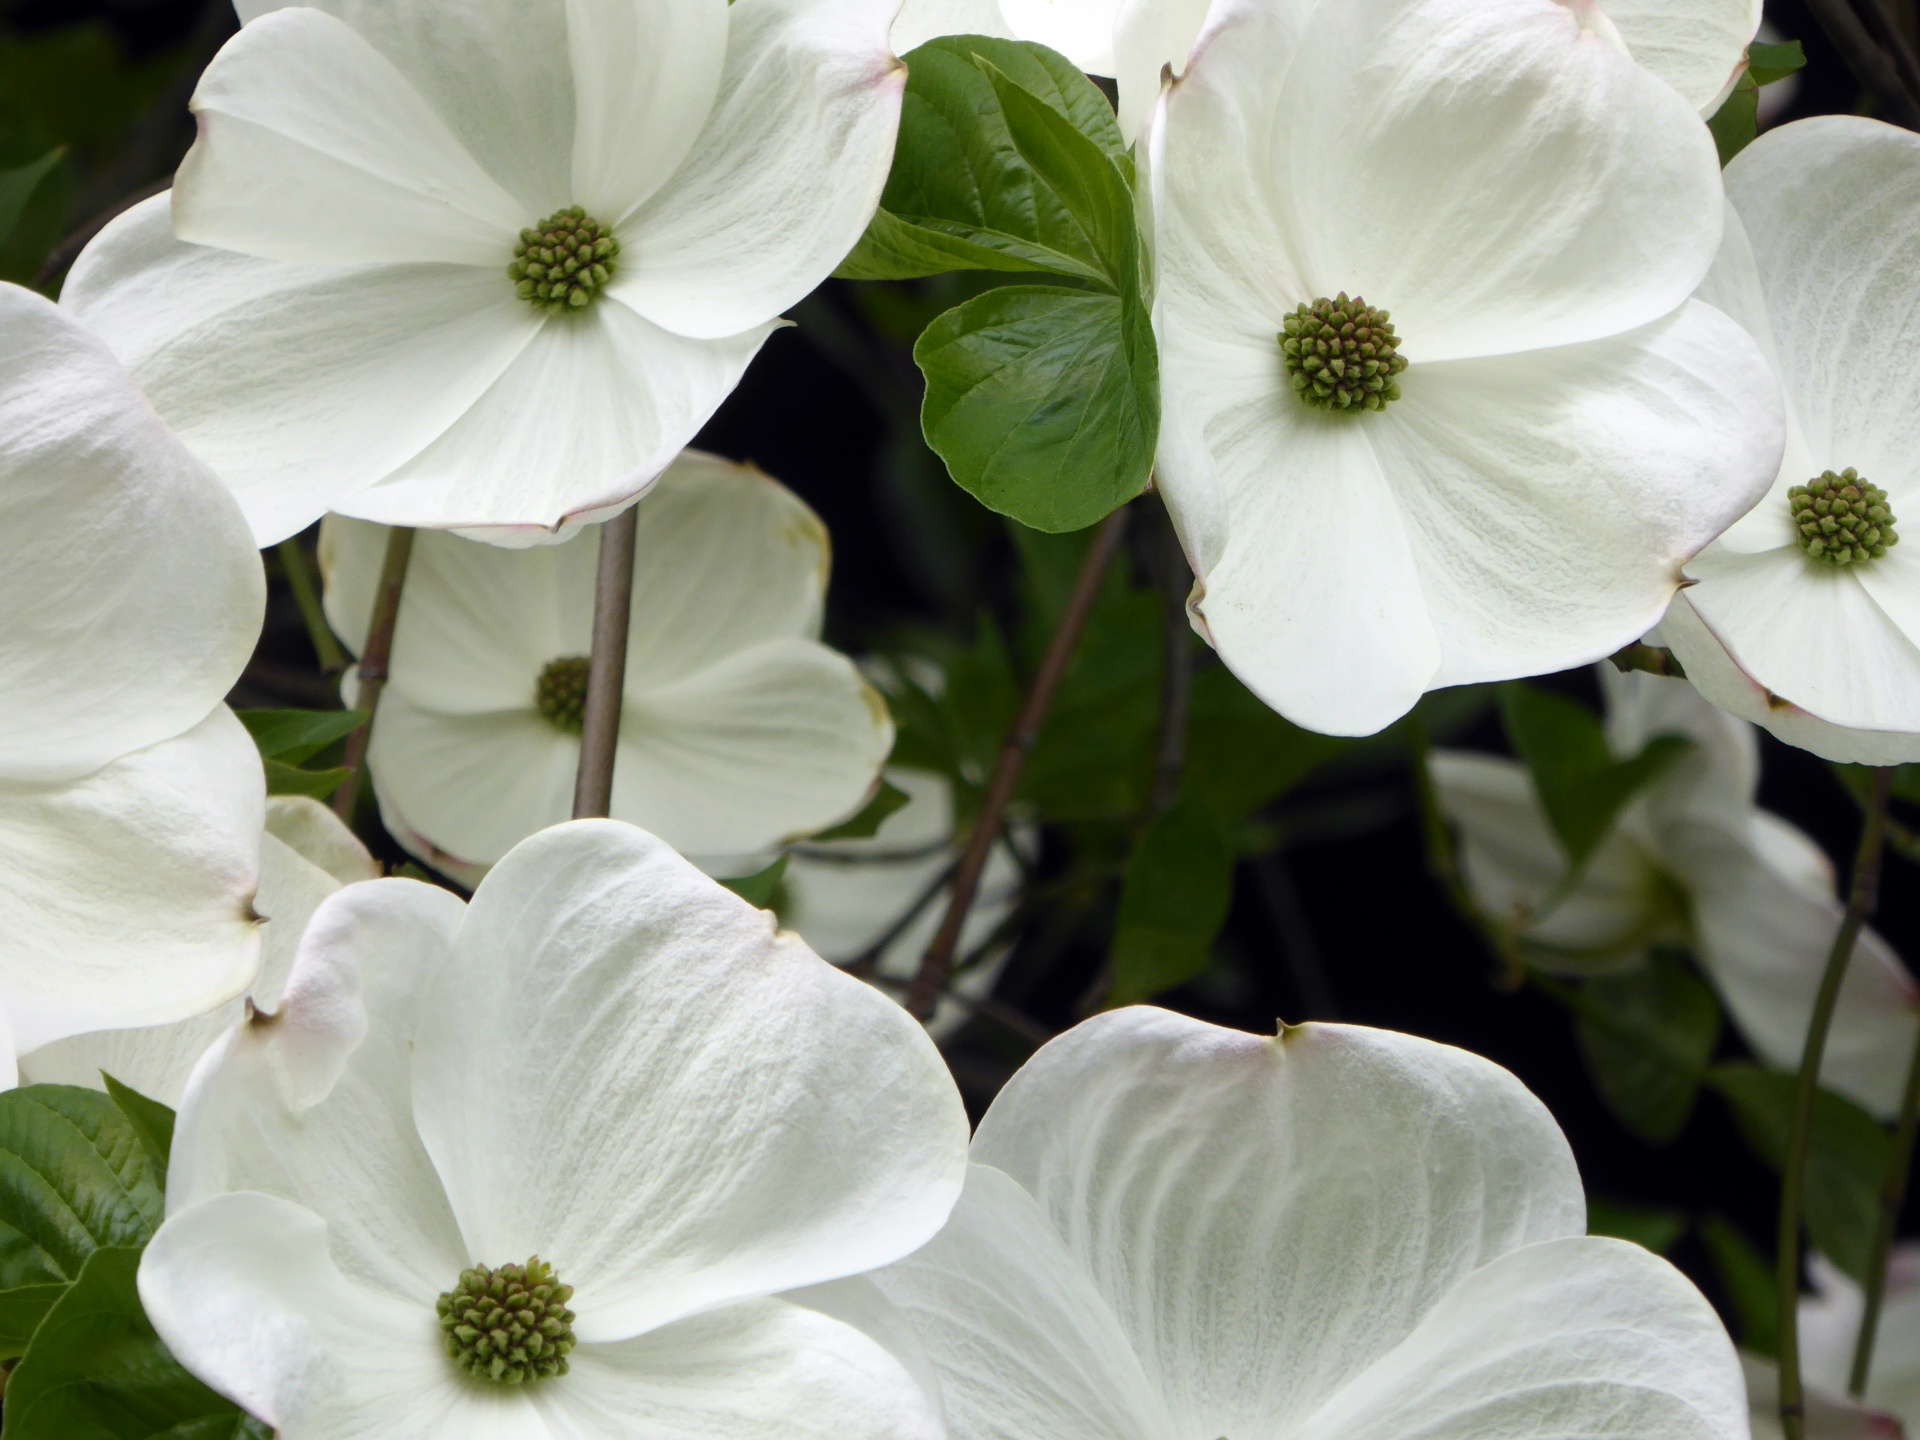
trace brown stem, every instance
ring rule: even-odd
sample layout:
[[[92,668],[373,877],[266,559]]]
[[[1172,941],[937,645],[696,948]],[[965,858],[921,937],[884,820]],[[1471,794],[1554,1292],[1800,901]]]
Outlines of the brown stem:
[[[1856,941],[1876,903],[1893,770],[1885,767],[1876,770],[1852,874],[1848,904],[1828,957],[1808,1026],[1784,1161],[1777,1243],[1779,1410],[1785,1440],[1804,1440],[1805,1405],[1799,1357],[1798,1328],[1800,1236],[1812,1119],[1828,1035],[1844,978]]]
[[[1854,74],[1882,108],[1887,118],[1908,129],[1920,129],[1920,102],[1907,92],[1891,58],[1878,46],[1847,0],[1807,0],[1808,7]]]
[[[1124,507],[1103,520],[1082,563],[1071,594],[1019,714],[1005,742],[955,876],[947,912],[923,959],[904,1002],[908,1011],[924,1021],[932,1015],[947,982],[960,935],[1007,808],[1062,678],[1091,612],[1106,571],[1124,535],[1130,511]]]
[[[348,737],[343,765],[350,773],[332,798],[334,812],[350,825],[361,792],[366,757],[382,690],[386,681],[403,589],[416,533],[410,526],[391,529],[366,642],[360,660],[356,707],[366,712],[367,720]]]
[[[573,812],[573,818],[606,818],[610,813],[613,778],[622,710],[637,532],[637,505],[606,522],[601,528],[590,657]]]
[[[1908,1187],[1920,1125],[1920,1036],[1909,1062],[1888,1168],[1881,1188],[1878,1224],[1867,1271],[1863,1311],[1852,1360],[1848,1391],[1857,1401],[1865,1395],[1888,1277],[1887,1270]]]

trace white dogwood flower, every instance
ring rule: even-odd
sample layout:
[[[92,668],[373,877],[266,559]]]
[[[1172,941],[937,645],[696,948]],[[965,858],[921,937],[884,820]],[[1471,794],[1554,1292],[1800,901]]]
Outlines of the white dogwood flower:
[[[321,803],[305,796],[272,796],[267,799],[266,826],[261,843],[260,886],[253,906],[262,919],[262,963],[245,999],[234,999],[200,1015],[163,1025],[94,1032],[55,1041],[19,1058],[21,1083],[56,1083],[102,1088],[103,1073],[170,1106],[178,1107],[193,1068],[208,1046],[244,1017],[247,1000],[268,1011],[277,1007],[305,927],[319,903],[344,884],[377,878],[381,869],[357,838]]]
[[[1691,297],[1719,245],[1722,205],[1714,142],[1679,93],[1630,61],[1603,15],[1555,0],[1220,0],[1186,73],[1157,113],[1151,150],[1163,401],[1159,482],[1198,578],[1190,608],[1198,627],[1247,686],[1290,719],[1323,733],[1370,734],[1400,716],[1428,689],[1558,670],[1608,654],[1655,624],[1680,582],[1682,565],[1763,495],[1782,449],[1778,393],[1759,349],[1729,318]]]
[[[0,1009],[0,1079],[10,1079],[16,1055],[74,1033],[179,1020],[239,994],[258,969],[260,941],[250,903],[256,890],[264,789],[258,753],[244,728],[220,703],[250,657],[264,607],[264,573],[238,509],[218,481],[167,432],[106,348],[43,298],[11,285],[0,287],[0,527],[9,542],[0,575]]]
[[[1755,804],[1759,764],[1754,733],[1747,724],[1708,704],[1684,681],[1616,671],[1604,666],[1609,744],[1622,759],[1636,754],[1656,735],[1675,734],[1693,743],[1639,792],[1567,890],[1565,857],[1523,763],[1483,754],[1439,751],[1432,761],[1441,806],[1459,832],[1464,875],[1482,906],[1497,919],[1516,923],[1522,951],[1532,964],[1573,973],[1605,973],[1636,968],[1656,946],[1691,947],[1749,1045],[1767,1062],[1791,1069],[1799,1065],[1814,999],[1842,913],[1831,863],[1811,837]],[[1920,991],[1886,941],[1870,928],[1860,935],[1834,1017],[1823,1069],[1825,1083],[1883,1116],[1895,1114],[1920,1024]]]
[[[1911,1431],[1920,1427],[1920,1246],[1910,1242],[1896,1245],[1889,1261],[1886,1293],[1877,1327],[1864,1403],[1891,1416]],[[1864,1308],[1863,1288],[1822,1255],[1814,1254],[1809,1265],[1813,1291],[1799,1303],[1799,1326],[1803,1371],[1809,1386],[1828,1395],[1846,1395],[1854,1350]],[[1878,1434],[1891,1437],[1894,1429],[1883,1425]]]
[[[1410,1434],[1526,1440],[1541,1436],[1746,1440],[1746,1402],[1734,1350],[1708,1304],[1670,1265],[1628,1242],[1585,1237],[1585,1200],[1572,1154],[1547,1110],[1506,1071],[1466,1052],[1391,1032],[1313,1023],[1259,1038],[1146,1007],[1091,1019],[1043,1048],[1001,1091],[976,1132],[965,1191],[948,1225],[928,1246],[870,1278],[911,1327],[933,1365],[952,1440],[1042,1436],[1055,1440],[1385,1440]]]
[[[1920,760],[1920,548],[1899,542],[1899,520],[1920,515],[1920,371],[1907,320],[1920,280],[1920,136],[1862,117],[1824,116],[1772,130],[1737,156],[1725,174],[1729,213],[1721,254],[1700,293],[1745,325],[1769,353],[1787,401],[1787,447],[1772,489],[1757,507],[1687,567],[1696,583],[1675,602],[1660,630],[1696,685],[1714,702],[1827,759],[1873,765]]]
[[[325,901],[311,922],[278,1011],[235,1027],[201,1062],[180,1112],[169,1178],[167,1220],[142,1259],[139,1289],[149,1317],[181,1363],[291,1440],[346,1436],[441,1440],[722,1435],[783,1440],[935,1440],[940,1426],[906,1371],[862,1332],[778,1294],[860,1272],[916,1249],[942,1225],[962,1185],[968,1122],[938,1051],[900,1007],[828,965],[649,835],[614,821],[582,821],[541,833],[501,861],[466,906],[447,891],[399,879],[350,886]]]
[[[792,493],[754,468],[691,452],[673,466],[641,506],[620,739],[613,782],[612,815],[647,828],[688,855],[708,859],[746,855],[850,817],[871,791],[894,738],[887,706],[848,659],[818,642],[830,561],[828,535],[814,513]],[[590,533],[558,545],[508,551],[439,533],[416,538],[368,762],[387,827],[413,854],[469,884],[520,840],[571,815],[591,638],[598,538]],[[335,518],[322,531],[327,611],[336,631],[357,655],[363,646],[387,541],[380,527]]]
[[[1574,0],[1603,11],[1636,61],[1672,86],[1705,118],[1714,115],[1745,71],[1748,47],[1759,31],[1764,0],[1596,0]]]
[[[1804,1440],[1904,1440],[1905,1432],[1899,1420],[1890,1413],[1865,1406],[1844,1398],[1845,1374],[1839,1376],[1840,1388],[1830,1392],[1812,1377],[1803,1362]],[[1753,1440],[1785,1440],[1779,1413],[1779,1376],[1775,1361],[1743,1351],[1740,1358],[1746,1375]],[[1807,1302],[1802,1303],[1800,1322],[1804,1330],[1811,1322]]]
[[[171,193],[132,209],[93,241],[69,277],[62,300],[110,341],[167,421],[233,486],[262,544],[280,539],[332,510],[392,524],[471,528],[509,544],[623,509],[673,459],[728,393],[788,307],[812,290],[852,248],[874,211],[892,159],[904,74],[886,46],[895,0],[491,0],[449,6],[425,0],[328,0],[317,6],[240,0],[243,28],[207,68],[193,99],[200,132]]]

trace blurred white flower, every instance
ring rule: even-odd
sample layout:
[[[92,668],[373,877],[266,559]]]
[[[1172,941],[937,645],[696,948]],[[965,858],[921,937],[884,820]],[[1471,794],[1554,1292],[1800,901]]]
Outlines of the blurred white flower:
[[[1713,116],[1745,71],[1748,46],[1759,33],[1764,0],[1596,0],[1572,0],[1577,5],[1584,4],[1604,11],[1635,60],[1674,87],[1704,118]]]
[[[392,524],[469,528],[510,544],[623,509],[675,456],[729,392],[787,308],[812,290],[850,250],[873,214],[890,165],[905,74],[886,46],[896,0],[482,0],[450,6],[426,0],[328,0],[316,6],[240,0],[244,28],[210,64],[192,101],[200,131],[173,190],[126,213],[91,243],[68,279],[62,300],[110,341],[162,414],[234,489],[263,545],[299,530],[330,509]]]
[[[823,957],[839,966],[865,959],[882,981],[910,982],[945,913],[947,896],[941,884],[958,859],[951,782],[941,775],[897,767],[885,770],[885,779],[908,796],[908,804],[886,818],[872,838],[809,843],[792,850],[782,878],[780,918]],[[961,934],[957,953],[964,959],[988,944],[1019,898],[1021,867],[1009,844],[1001,842],[992,853]],[[990,996],[1011,948],[998,943],[953,977],[951,995],[943,996],[927,1028],[937,1039],[951,1033],[971,1015],[970,1001]],[[1017,843],[1028,844],[1031,832],[1022,831]]]
[[[934,1440],[940,1426],[905,1370],[860,1331],[776,1295],[860,1272],[914,1250],[942,1225],[962,1185],[968,1122],[938,1051],[900,1007],[831,967],[645,833],[615,822],[586,820],[539,834],[495,867],[467,907],[445,890],[393,879],[346,887],[315,913],[277,1013],[234,1028],[201,1062],[180,1113],[169,1179],[168,1220],[144,1254],[139,1285],[148,1315],[181,1363],[291,1440],[347,1436],[441,1440],[720,1435],[787,1440]],[[479,1296],[490,1283],[520,1294],[539,1317],[494,1314]]]
[[[267,799],[266,828],[261,842],[260,887],[253,906],[262,919],[263,954],[260,969],[246,996],[260,1009],[276,1009],[307,922],[322,900],[346,883],[377,878],[380,868],[357,838],[321,802],[302,796],[272,796]],[[147,1095],[177,1108],[194,1066],[208,1046],[244,1017],[246,1000],[234,999],[198,1016],[164,1025],[95,1032],[59,1040],[19,1057],[21,1083],[58,1083],[101,1088],[103,1072]]]
[[[15,1056],[70,1034],[179,1020],[237,995],[257,971],[261,939],[250,904],[257,885],[264,786],[255,745],[221,701],[249,659],[264,610],[265,577],[240,512],[222,486],[160,423],[106,347],[37,294],[0,285],[0,531],[9,541],[0,579],[0,953],[0,1080],[11,1080]]]
[[[621,731],[611,814],[649,829],[689,856],[738,857],[832,825],[861,808],[892,745],[888,707],[848,659],[818,642],[830,559],[825,527],[796,496],[757,470],[690,451],[670,469],[641,507]],[[369,763],[386,826],[413,854],[469,884],[520,840],[571,815],[599,542],[593,533],[556,545],[509,551],[431,532],[416,539]],[[387,539],[379,526],[334,518],[322,532],[327,615],[350,650],[363,647]]]
[[[1562,899],[1545,907],[1562,889],[1567,863],[1523,763],[1487,755],[1440,751],[1432,760],[1441,807],[1459,830],[1464,876],[1480,903],[1495,919],[1520,921],[1519,939],[1530,963],[1580,974],[1636,968],[1656,945],[1691,947],[1750,1046],[1771,1065],[1798,1067],[1816,991],[1842,914],[1831,863],[1811,837],[1755,805],[1759,761],[1751,727],[1705,702],[1686,682],[1603,668],[1609,741],[1618,757],[1630,757],[1661,733],[1681,735],[1693,744],[1635,796]],[[1861,934],[1841,992],[1823,1067],[1824,1082],[1882,1116],[1895,1114],[1920,1024],[1920,991],[1886,941],[1870,928]]]
[[[1880,765],[1920,760],[1920,545],[1898,543],[1898,522],[1920,520],[1920,363],[1909,324],[1920,285],[1920,137],[1874,120],[1826,115],[1770,131],[1736,157],[1726,172],[1728,219],[1720,255],[1700,294],[1744,324],[1768,352],[1787,399],[1787,447],[1772,490],[1753,511],[1686,567],[1697,582],[1675,602],[1660,631],[1703,694],[1787,741],[1832,760]]]
[[[1890,1414],[1911,1431],[1920,1431],[1920,1246],[1910,1242],[1896,1245],[1890,1259],[1887,1282],[1864,1399],[1867,1405]],[[1846,1394],[1864,1303],[1862,1287],[1817,1253],[1809,1261],[1813,1293],[1802,1298],[1798,1309],[1803,1372],[1808,1385],[1833,1397]]]
[[[1841,1374],[1839,1387],[1830,1393],[1813,1379],[1803,1366],[1803,1392],[1805,1408],[1804,1440],[1905,1440],[1901,1422],[1892,1415],[1843,1398],[1846,1376]],[[1747,1383],[1753,1440],[1783,1440],[1784,1434],[1779,1415],[1778,1371],[1774,1361],[1743,1351],[1740,1356]],[[1801,1315],[1803,1334],[1809,1318],[1804,1302]]]
[[[1628,59],[1592,5],[1543,0],[1220,0],[1186,74],[1156,115],[1152,153],[1163,396],[1159,481],[1198,579],[1190,607],[1198,626],[1242,681],[1288,718],[1323,733],[1371,734],[1401,715],[1428,689],[1562,669],[1607,654],[1652,626],[1681,582],[1681,565],[1763,495],[1782,448],[1778,392],[1757,345],[1724,315],[1691,297],[1719,245],[1722,204],[1714,142],[1683,98]]]
[[[1285,1440],[1386,1440],[1411,1434],[1525,1440],[1542,1436],[1746,1440],[1746,1402],[1734,1350],[1709,1305],[1677,1271],[1635,1244],[1585,1236],[1585,1201],[1572,1155],[1548,1112],[1511,1075],[1473,1054],[1390,1032],[1312,1023],[1260,1038],[1137,1007],[1094,1018],[1043,1048],[1004,1088],[978,1127],[965,1191],[947,1227],[926,1247],[871,1277],[931,1357],[952,1440],[1195,1440],[1219,1436]]]

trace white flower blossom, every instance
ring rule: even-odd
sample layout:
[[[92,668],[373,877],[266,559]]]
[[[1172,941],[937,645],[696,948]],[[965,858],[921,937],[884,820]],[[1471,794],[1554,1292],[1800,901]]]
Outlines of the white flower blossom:
[[[1707,1302],[1670,1265],[1629,1242],[1586,1237],[1584,1196],[1571,1152],[1547,1111],[1510,1074],[1471,1054],[1415,1038],[1357,1027],[1309,1024],[1259,1038],[1145,1007],[1094,1018],[1043,1048],[1002,1090],[976,1132],[965,1191],[947,1227],[927,1246],[870,1279],[910,1326],[933,1365],[952,1440],[1045,1436],[1052,1440],[1390,1440],[1407,1435],[1533,1440],[1540,1436],[1746,1440],[1746,1401],[1734,1350]]]
[[[1724,244],[1700,294],[1746,326],[1768,353],[1787,398],[1787,446],[1772,489],[1754,510],[1687,566],[1696,583],[1675,601],[1660,631],[1708,698],[1793,744],[1833,760],[1880,765],[1920,760],[1920,545],[1899,542],[1898,522],[1920,520],[1920,366],[1908,324],[1920,286],[1920,136],[1863,117],[1823,116],[1770,131],[1736,157],[1726,172],[1728,215]]]
[[[1864,1398],[1865,1404],[1892,1417],[1910,1430],[1920,1429],[1920,1246],[1910,1242],[1896,1245],[1890,1257],[1887,1282]],[[1799,1328],[1803,1372],[1808,1387],[1832,1397],[1846,1395],[1864,1304],[1863,1288],[1825,1257],[1815,1253],[1809,1264],[1812,1292],[1799,1303]],[[1878,1434],[1891,1435],[1892,1427],[1881,1423]]]
[[[1705,117],[1711,117],[1726,100],[1746,68],[1748,46],[1759,32],[1764,0],[1596,0],[1568,0],[1573,5],[1585,4],[1604,11],[1634,59],[1681,93]]]
[[[1755,804],[1759,762],[1752,728],[1703,701],[1686,682],[1604,668],[1609,742],[1618,757],[1632,756],[1659,734],[1679,735],[1693,743],[1634,798],[1568,890],[1563,887],[1567,863],[1524,764],[1483,754],[1440,751],[1432,760],[1441,807],[1459,831],[1464,875],[1480,903],[1496,920],[1517,922],[1522,951],[1533,964],[1579,974],[1634,969],[1657,946],[1691,947],[1750,1046],[1771,1065],[1798,1068],[1814,1000],[1842,914],[1832,864],[1811,837]],[[1840,995],[1823,1068],[1825,1083],[1884,1117],[1895,1114],[1920,1024],[1920,991],[1887,942],[1870,927],[1861,934]]]
[[[1839,1388],[1830,1393],[1808,1375],[1803,1364],[1804,1440],[1904,1440],[1905,1432],[1896,1416],[1844,1399],[1844,1375]],[[1741,1360],[1747,1382],[1753,1440],[1785,1440],[1779,1414],[1779,1376],[1775,1362],[1743,1350]],[[1802,1304],[1802,1325],[1808,1322],[1806,1303]]]
[[[794,494],[753,468],[690,452],[669,471],[641,506],[621,730],[613,782],[612,814],[654,832],[687,855],[708,859],[748,855],[850,817],[872,789],[894,738],[887,706],[848,659],[818,642],[830,559],[827,533]],[[556,545],[510,550],[425,532],[415,542],[368,762],[387,827],[413,854],[467,883],[529,835],[572,814],[599,542],[593,533]],[[363,647],[387,540],[380,527],[335,518],[322,531],[327,611],[334,627],[357,655]]]
[[[260,887],[253,906],[262,919],[262,963],[245,999],[234,999],[203,1014],[164,1025],[94,1032],[58,1040],[19,1057],[20,1081],[25,1084],[54,1083],[103,1088],[103,1073],[169,1106],[178,1107],[195,1064],[212,1043],[244,1017],[247,1000],[265,1011],[277,1008],[302,935],[313,912],[325,898],[346,883],[377,878],[380,868],[357,838],[321,803],[305,796],[272,796],[267,799],[266,828],[261,840]]]
[[[172,191],[122,215],[88,247],[67,281],[62,300],[110,341],[162,414],[235,490],[262,544],[293,534],[330,509],[385,523],[468,529],[513,545],[619,511],[670,463],[728,393],[788,307],[815,288],[855,244],[876,207],[891,161],[905,74],[886,46],[896,0],[333,0],[315,6],[240,0],[243,28],[207,68],[193,99],[200,132]]]
[[[250,904],[257,884],[264,787],[256,749],[243,727],[220,702],[249,659],[264,607],[264,573],[238,509],[218,481],[167,432],[106,348],[46,300],[15,286],[0,286],[0,528],[9,540],[0,582],[0,1072],[10,1081],[17,1055],[73,1033],[180,1020],[240,993],[259,967],[260,936]]]
[[[278,1012],[235,1027],[200,1063],[180,1112],[168,1182],[168,1217],[141,1262],[140,1297],[168,1348],[194,1373],[292,1440],[531,1440],[716,1435],[784,1440],[936,1440],[939,1422],[906,1370],[859,1330],[778,1295],[864,1271],[916,1249],[942,1225],[963,1183],[967,1118],[937,1050],[899,1006],[832,968],[649,835],[614,821],[581,821],[541,833],[500,862],[466,906],[447,891],[399,879],[349,886],[325,901],[311,921]],[[539,1317],[494,1315],[474,1295],[493,1281],[516,1288]]]
[[[1248,687],[1291,720],[1324,733],[1370,734],[1400,716],[1428,689],[1558,670],[1608,654],[1655,624],[1680,582],[1682,565],[1763,495],[1782,448],[1778,392],[1758,347],[1728,318],[1692,296],[1719,245],[1722,204],[1714,142],[1681,95],[1630,60],[1604,15],[1556,0],[1220,0],[1184,77],[1156,113],[1151,151],[1163,400],[1158,480],[1199,580],[1190,605],[1196,624]]]

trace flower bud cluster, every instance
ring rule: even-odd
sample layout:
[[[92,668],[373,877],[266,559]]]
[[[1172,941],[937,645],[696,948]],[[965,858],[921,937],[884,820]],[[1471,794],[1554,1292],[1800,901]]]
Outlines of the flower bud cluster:
[[[1841,566],[1860,563],[1883,556],[1898,540],[1886,491],[1862,479],[1851,466],[1839,474],[1829,471],[1803,485],[1789,489],[1789,503],[1802,548],[1814,559]]]
[[[558,1282],[553,1267],[535,1256],[524,1266],[510,1264],[494,1269],[479,1265],[462,1272],[454,1290],[440,1295],[436,1306],[448,1354],[460,1368],[478,1377],[512,1386],[567,1374],[567,1356],[577,1343],[571,1327],[575,1316],[566,1306],[574,1289]]]
[[[584,308],[617,271],[620,243],[606,228],[577,205],[557,212],[534,227],[522,230],[507,272],[521,298],[554,314]]]
[[[1407,361],[1397,353],[1397,338],[1387,313],[1343,292],[1333,300],[1322,298],[1300,306],[1285,321],[1279,340],[1293,390],[1307,403],[1331,411],[1379,410],[1402,394],[1394,377],[1406,369]]]

